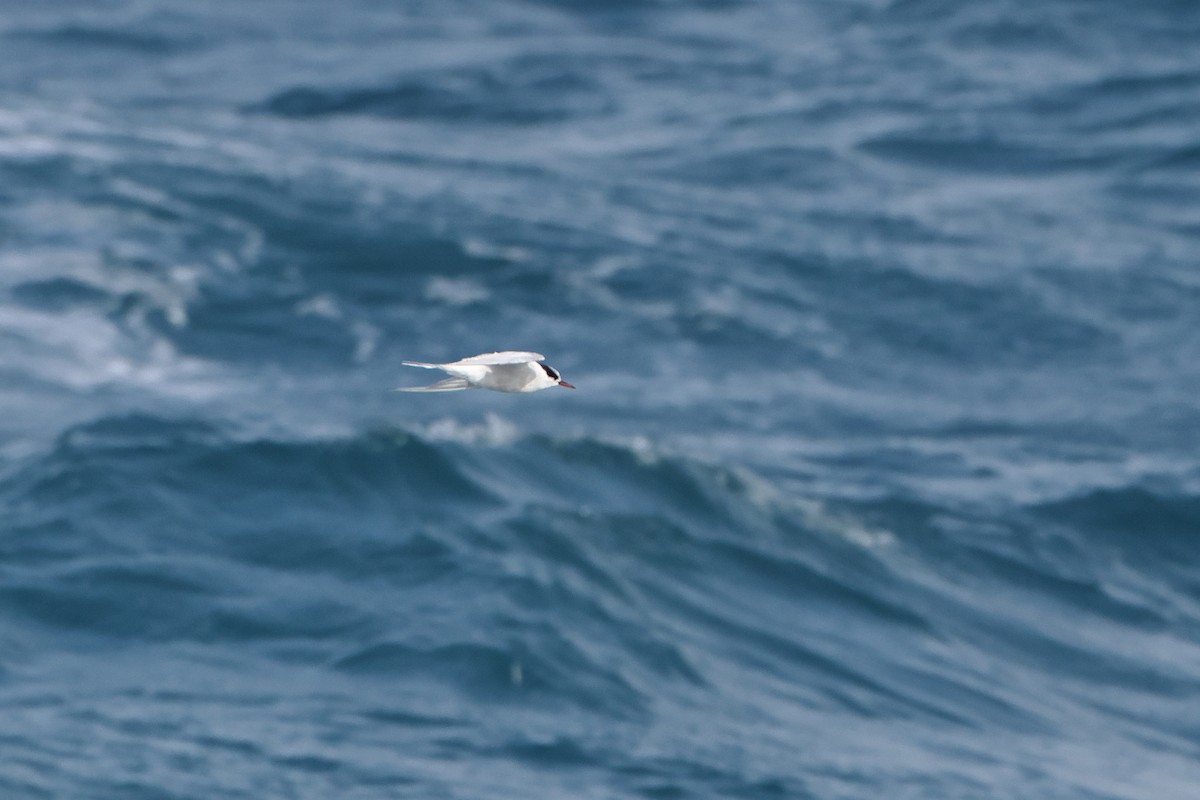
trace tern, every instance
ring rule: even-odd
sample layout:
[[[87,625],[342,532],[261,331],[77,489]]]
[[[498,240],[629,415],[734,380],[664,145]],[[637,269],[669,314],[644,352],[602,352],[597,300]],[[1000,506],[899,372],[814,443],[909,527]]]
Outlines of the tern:
[[[477,355],[447,363],[433,363],[413,361],[403,361],[404,365],[429,369],[440,369],[451,376],[430,385],[415,387],[398,387],[392,391],[413,392],[445,392],[479,388],[512,393],[526,393],[558,386],[572,389],[577,388],[562,379],[558,371],[543,363],[545,357],[539,353],[519,351],[505,351]]]

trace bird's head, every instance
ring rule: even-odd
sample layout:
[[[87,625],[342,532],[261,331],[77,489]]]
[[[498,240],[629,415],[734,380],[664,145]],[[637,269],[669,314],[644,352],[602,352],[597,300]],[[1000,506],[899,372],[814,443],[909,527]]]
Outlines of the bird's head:
[[[560,373],[554,368],[543,363],[539,364],[549,379],[553,381],[559,386],[571,389],[575,389],[576,387],[562,379]]]

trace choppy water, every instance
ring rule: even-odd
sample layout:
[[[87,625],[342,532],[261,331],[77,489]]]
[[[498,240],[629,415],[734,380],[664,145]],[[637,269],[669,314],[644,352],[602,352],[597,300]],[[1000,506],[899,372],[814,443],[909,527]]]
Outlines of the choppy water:
[[[1037,798],[1090,800],[1194,798],[1200,782],[1200,77],[1200,6],[1190,2],[875,0],[836,2],[205,2],[4,2],[0,3],[0,790],[3,798]],[[527,395],[391,395],[386,388],[426,378],[400,361],[450,359],[493,349],[538,349],[580,389]]]

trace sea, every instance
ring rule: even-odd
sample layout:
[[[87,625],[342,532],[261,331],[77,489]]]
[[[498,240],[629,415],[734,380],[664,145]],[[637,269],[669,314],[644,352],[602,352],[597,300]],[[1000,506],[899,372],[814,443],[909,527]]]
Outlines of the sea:
[[[0,0],[0,799],[5,800],[619,800],[1195,800],[1200,794],[1200,4],[1188,0],[117,0]],[[439,377],[402,361],[444,362],[500,349],[540,352],[577,390],[395,394]]]

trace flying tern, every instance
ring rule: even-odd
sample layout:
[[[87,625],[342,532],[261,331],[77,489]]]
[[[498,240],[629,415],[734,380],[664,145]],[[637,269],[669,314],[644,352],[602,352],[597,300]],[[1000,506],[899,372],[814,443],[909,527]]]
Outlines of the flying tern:
[[[563,380],[557,370],[543,363],[546,357],[538,353],[518,351],[505,351],[477,355],[447,363],[433,363],[413,361],[403,361],[404,365],[429,369],[440,369],[451,376],[430,385],[415,387],[398,387],[393,391],[414,392],[445,392],[479,388],[512,393],[526,393],[558,386],[574,389],[573,385]]]

